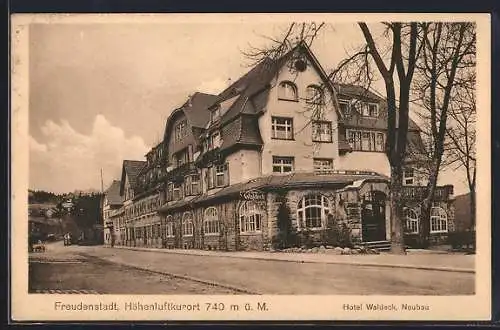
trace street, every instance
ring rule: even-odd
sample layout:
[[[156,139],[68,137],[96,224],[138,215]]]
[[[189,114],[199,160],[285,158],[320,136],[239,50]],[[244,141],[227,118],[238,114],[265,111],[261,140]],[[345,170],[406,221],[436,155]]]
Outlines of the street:
[[[475,274],[458,272],[367,266],[318,263],[304,263],[270,260],[256,260],[218,256],[206,256],[144,251],[96,246],[71,246],[65,247],[60,243],[49,244],[46,252],[30,255],[30,292],[79,293],[123,294],[309,294],[368,295],[455,295],[474,294]]]

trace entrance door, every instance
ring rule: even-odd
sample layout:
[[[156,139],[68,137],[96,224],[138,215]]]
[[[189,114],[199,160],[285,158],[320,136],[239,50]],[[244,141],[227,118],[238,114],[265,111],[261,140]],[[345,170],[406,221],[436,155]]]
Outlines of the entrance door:
[[[386,198],[385,194],[379,191],[374,191],[368,195],[362,206],[362,238],[364,242],[377,241],[381,241],[386,240],[386,223],[385,208]]]

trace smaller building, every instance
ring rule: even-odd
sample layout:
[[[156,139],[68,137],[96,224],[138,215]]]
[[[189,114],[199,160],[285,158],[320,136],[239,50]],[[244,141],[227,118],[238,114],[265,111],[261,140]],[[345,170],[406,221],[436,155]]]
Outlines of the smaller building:
[[[113,180],[113,181],[109,188],[105,192],[103,198],[103,207],[104,241],[104,245],[114,245],[114,227],[113,222],[111,218],[115,215],[117,210],[121,208],[123,204],[123,199],[120,193],[120,180]]]

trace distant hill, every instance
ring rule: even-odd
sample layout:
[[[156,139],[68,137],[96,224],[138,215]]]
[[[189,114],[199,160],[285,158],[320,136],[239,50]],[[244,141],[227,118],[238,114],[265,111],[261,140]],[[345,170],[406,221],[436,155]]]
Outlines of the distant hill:
[[[44,203],[56,204],[60,202],[61,196],[58,195],[51,192],[35,190],[28,190],[28,203],[31,204],[46,204]]]
[[[455,207],[455,226],[457,231],[463,231],[470,228],[471,223],[470,200],[470,193],[465,194],[461,195],[455,197],[454,205]]]

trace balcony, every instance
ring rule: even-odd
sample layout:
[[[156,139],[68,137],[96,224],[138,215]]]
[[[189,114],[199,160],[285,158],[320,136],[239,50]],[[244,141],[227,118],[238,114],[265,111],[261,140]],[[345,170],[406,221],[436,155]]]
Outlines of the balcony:
[[[404,200],[415,201],[421,201],[426,197],[427,193],[427,186],[404,186],[402,190],[402,197]],[[434,201],[447,201],[452,197],[453,193],[453,185],[447,185],[443,186],[436,186],[434,196]]]
[[[183,181],[185,176],[189,174],[197,172],[197,168],[193,162],[189,162],[181,165],[171,170],[171,171],[167,173],[166,178],[169,181],[178,182]]]
[[[221,162],[222,158],[223,158],[221,154],[220,148],[215,148],[207,151],[200,155],[199,159],[195,162],[198,164],[203,165],[201,166],[206,165],[212,163],[217,163]]]

